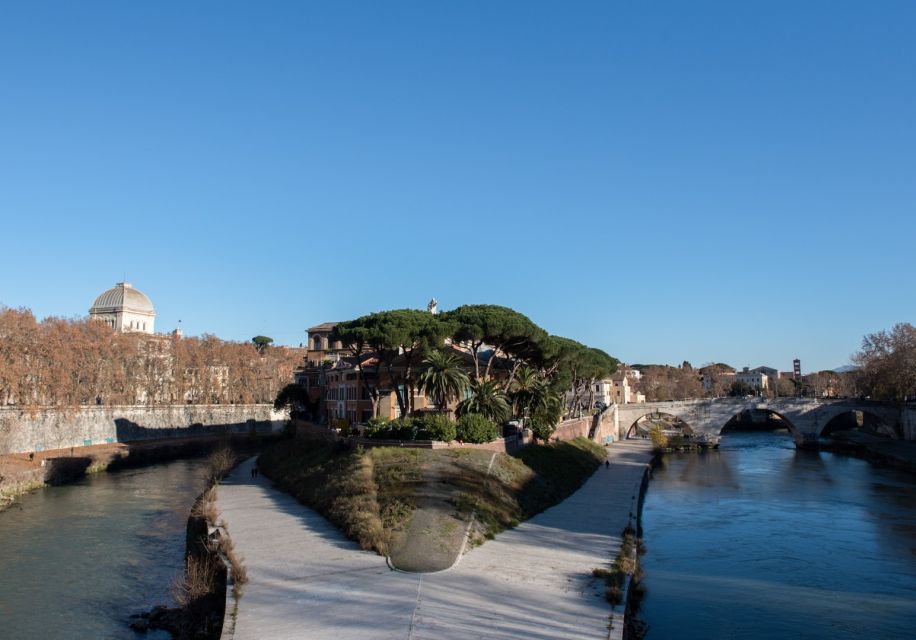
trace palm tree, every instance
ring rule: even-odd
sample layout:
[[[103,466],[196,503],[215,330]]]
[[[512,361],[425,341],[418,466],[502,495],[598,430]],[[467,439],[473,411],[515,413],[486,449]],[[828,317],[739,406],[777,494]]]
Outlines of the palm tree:
[[[519,416],[524,416],[528,414],[531,407],[531,403],[539,392],[539,387],[543,386],[542,379],[537,371],[529,367],[519,368],[511,385],[508,395],[512,402],[514,415]]]
[[[419,388],[426,393],[443,413],[448,411],[448,404],[451,399],[463,396],[469,385],[469,379],[467,373],[462,369],[460,360],[453,354],[441,351],[432,351],[423,362],[427,367],[419,377]]]
[[[495,379],[479,380],[471,381],[470,386],[473,395],[459,404],[457,410],[459,415],[470,413],[477,413],[483,415],[498,424],[502,424],[510,417],[511,411],[507,397],[502,391],[501,386]]]

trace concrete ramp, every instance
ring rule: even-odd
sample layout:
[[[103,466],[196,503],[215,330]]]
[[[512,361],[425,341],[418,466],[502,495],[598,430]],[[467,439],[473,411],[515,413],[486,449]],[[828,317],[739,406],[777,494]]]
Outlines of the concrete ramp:
[[[267,478],[250,479],[251,460],[242,464],[219,488],[218,507],[239,552],[244,558],[249,577],[233,619],[234,601],[230,593],[223,635],[225,640],[300,639],[331,640],[419,640],[598,639],[622,637],[622,614],[619,610],[611,633],[608,629],[612,608],[603,597],[604,583],[591,577],[592,568],[609,565],[620,547],[620,539],[652,451],[646,442],[620,442],[609,447],[610,468],[600,467],[581,489],[560,504],[466,554],[453,569],[434,574],[410,574],[390,570],[382,557],[361,550],[322,517],[271,486]]]

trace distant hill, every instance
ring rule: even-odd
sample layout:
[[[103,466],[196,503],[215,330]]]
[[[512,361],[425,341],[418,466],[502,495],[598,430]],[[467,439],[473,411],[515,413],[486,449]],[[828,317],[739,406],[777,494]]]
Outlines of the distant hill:
[[[859,367],[852,365],[845,365],[831,370],[837,373],[844,373],[858,370]]]

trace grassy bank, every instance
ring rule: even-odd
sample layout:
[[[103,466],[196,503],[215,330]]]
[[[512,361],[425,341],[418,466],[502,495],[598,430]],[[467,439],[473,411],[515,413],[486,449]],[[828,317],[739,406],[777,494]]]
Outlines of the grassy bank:
[[[280,487],[325,516],[359,545],[386,555],[395,553],[415,570],[432,570],[454,557],[463,542],[469,522],[471,543],[479,543],[555,504],[574,492],[606,457],[602,447],[584,439],[529,447],[514,456],[470,449],[425,450],[421,449],[381,448],[347,450],[323,441],[296,440],[279,443],[265,450],[259,461],[260,469]]]

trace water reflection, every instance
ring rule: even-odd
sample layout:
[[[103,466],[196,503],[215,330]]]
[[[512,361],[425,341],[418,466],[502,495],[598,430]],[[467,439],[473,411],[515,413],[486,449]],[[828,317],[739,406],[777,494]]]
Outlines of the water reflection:
[[[180,461],[168,464],[110,474],[99,474],[72,485],[45,489],[24,497],[0,517],[0,638],[129,638],[128,615],[169,601],[168,584],[182,564],[187,511],[205,484],[202,461]],[[150,634],[146,638],[168,638],[167,634]]]
[[[650,625],[649,638],[809,638],[813,639],[908,638],[916,626],[916,478],[894,469],[880,469],[858,459],[796,450],[790,436],[767,433],[727,434],[718,453],[669,455],[664,465],[656,470],[646,498],[643,523],[648,554],[644,559],[649,594],[643,605],[642,616]]]

